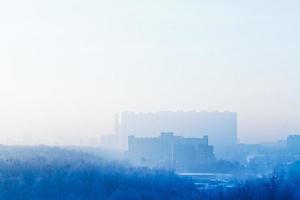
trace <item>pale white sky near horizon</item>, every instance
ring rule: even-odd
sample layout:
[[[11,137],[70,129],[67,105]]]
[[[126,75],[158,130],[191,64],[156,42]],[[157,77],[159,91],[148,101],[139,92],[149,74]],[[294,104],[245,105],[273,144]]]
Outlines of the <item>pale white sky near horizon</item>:
[[[256,142],[284,138],[290,133],[300,133],[300,63],[299,59],[300,55],[300,2],[295,0],[254,0],[250,1],[168,0],[116,0],[110,1],[88,0],[55,0],[49,1],[27,0],[0,1],[0,143],[49,144],[97,144],[100,134],[113,133],[114,113],[126,110],[150,112],[165,110],[194,110],[223,111],[228,110],[238,112],[239,122],[239,138],[241,142]]]

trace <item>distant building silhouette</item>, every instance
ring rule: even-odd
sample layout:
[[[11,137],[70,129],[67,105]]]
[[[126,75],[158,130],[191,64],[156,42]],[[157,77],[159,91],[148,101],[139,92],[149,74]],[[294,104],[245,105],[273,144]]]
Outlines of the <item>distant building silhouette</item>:
[[[289,135],[287,138],[287,148],[288,152],[289,152],[295,155],[300,155],[300,135]]]
[[[113,149],[121,149],[120,144],[120,140],[121,138],[119,134],[119,115],[117,114],[115,114],[115,119],[114,134],[105,134],[101,136],[101,145],[106,148]]]
[[[215,159],[213,151],[213,146],[208,145],[208,136],[204,136],[203,138],[187,138],[176,136],[172,133],[161,133],[160,137],[137,138],[134,136],[129,136],[128,141],[128,155],[130,160],[133,164],[149,166],[157,166],[162,167],[173,168],[186,171],[196,169],[211,162]]]
[[[102,147],[104,147],[108,149],[115,149],[117,148],[117,144],[118,138],[116,134],[104,134],[106,135],[102,135],[101,138],[101,143]]]
[[[198,112],[192,111],[186,112],[181,111],[177,112],[169,112],[147,113],[141,113],[123,112],[117,119],[120,121],[116,123],[117,137],[117,141],[119,149],[127,149],[127,140],[129,135],[134,135],[138,137],[157,137],[161,132],[170,131],[174,132],[179,135],[186,137],[200,137],[204,135],[208,135],[210,139],[210,144],[214,145],[215,152],[218,157],[226,157],[227,151],[237,143],[237,114],[233,112]]]

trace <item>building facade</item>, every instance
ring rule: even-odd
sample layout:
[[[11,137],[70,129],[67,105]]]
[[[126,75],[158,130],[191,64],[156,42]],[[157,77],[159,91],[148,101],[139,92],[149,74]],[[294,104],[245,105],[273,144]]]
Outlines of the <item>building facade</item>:
[[[172,133],[163,133],[158,137],[138,138],[134,136],[128,136],[128,157],[132,164],[143,166],[151,166],[168,168],[172,168],[183,171],[190,171],[201,168],[201,166],[207,165],[215,160],[213,150],[213,146],[208,145],[208,135],[201,138],[187,138],[176,136]]]
[[[233,112],[200,112],[190,111],[188,112],[181,111],[177,112],[169,112],[147,113],[142,113],[124,112],[119,115],[115,130],[117,130],[116,135],[118,135],[118,148],[126,150],[128,147],[128,135],[134,135],[138,137],[158,137],[161,132],[173,132],[184,137],[201,137],[207,134],[210,139],[210,144],[214,146],[216,156],[222,158],[228,150],[237,144],[237,114]]]
[[[300,135],[289,135],[287,138],[287,149],[289,153],[296,155],[300,155]]]

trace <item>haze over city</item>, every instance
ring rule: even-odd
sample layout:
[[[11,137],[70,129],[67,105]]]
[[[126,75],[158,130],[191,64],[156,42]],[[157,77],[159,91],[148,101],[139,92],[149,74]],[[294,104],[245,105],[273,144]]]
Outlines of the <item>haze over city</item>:
[[[232,111],[238,113],[238,138],[240,142],[254,143],[262,141],[275,141],[300,131],[300,93],[299,40],[300,2],[293,0],[286,1],[272,0],[246,2],[222,1],[137,1],[133,0],[127,1],[116,0],[111,2],[93,0],[81,1],[62,0],[46,1],[33,0],[29,1],[14,0],[0,2],[0,56],[0,142],[6,144],[51,144],[71,145],[76,144],[99,145],[100,135],[114,133],[114,114],[123,111],[146,112],[189,110],[204,111]]]

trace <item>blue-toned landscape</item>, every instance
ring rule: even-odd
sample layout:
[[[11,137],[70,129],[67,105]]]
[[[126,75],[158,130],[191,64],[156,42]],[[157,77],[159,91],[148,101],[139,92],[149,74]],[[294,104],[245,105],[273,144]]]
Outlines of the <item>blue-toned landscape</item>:
[[[294,0],[120,0],[0,0],[0,200],[300,200],[300,17],[300,0]]]
[[[132,167],[125,162],[119,161],[112,161],[101,159],[100,155],[96,155],[86,150],[72,150],[60,148],[42,146],[36,147],[12,147],[0,146],[1,151],[0,170],[1,175],[0,184],[0,199],[75,199],[83,199],[136,200],[144,199],[147,200],[157,200],[174,199],[179,200],[224,199],[228,200],[243,199],[251,200],[258,199],[272,199],[276,200],[289,199],[300,199],[300,193],[299,189],[300,179],[300,161],[286,166],[278,166],[272,174],[262,177],[243,179],[234,178],[234,187],[226,187],[220,186],[213,189],[204,190],[198,187],[195,180],[191,178],[180,176],[173,172],[161,169],[138,168]]]

